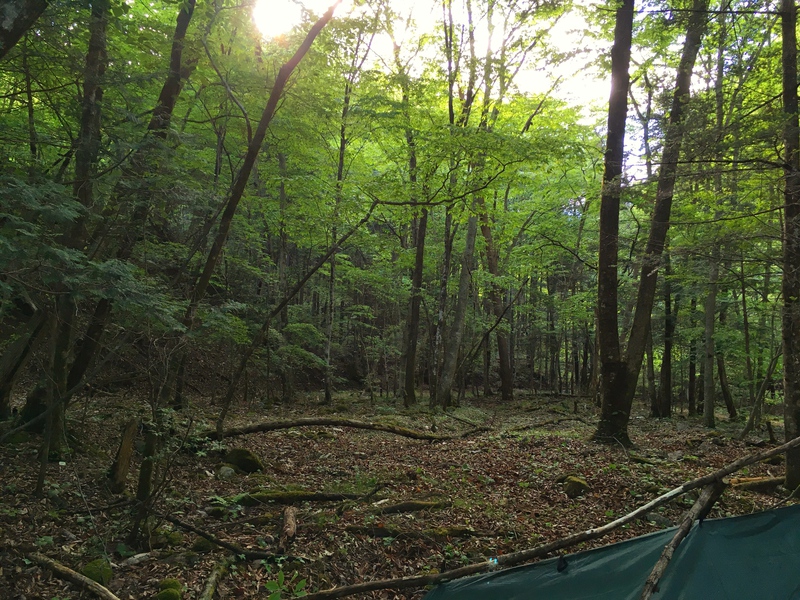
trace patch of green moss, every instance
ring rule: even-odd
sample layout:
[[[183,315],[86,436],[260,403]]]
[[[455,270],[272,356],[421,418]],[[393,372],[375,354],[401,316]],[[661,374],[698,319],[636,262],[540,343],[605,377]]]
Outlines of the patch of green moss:
[[[168,545],[173,546],[181,545],[184,541],[183,534],[177,531],[171,531],[166,534]]]
[[[155,600],[181,600],[181,592],[178,590],[170,588],[162,590],[156,595]]]
[[[564,482],[564,490],[569,498],[575,498],[582,495],[591,488],[584,479],[574,476],[569,476]]]
[[[207,514],[211,517],[215,519],[223,520],[230,514],[230,510],[224,507],[220,506],[213,506],[207,509]]]
[[[180,592],[183,590],[183,586],[179,580],[174,578],[166,578],[159,583],[159,590],[174,589]]]
[[[82,574],[92,580],[104,586],[108,585],[113,575],[112,568],[108,560],[101,558],[90,562],[82,569]]]
[[[6,439],[6,443],[10,445],[16,445],[20,444],[25,443],[31,440],[31,434],[24,430],[22,430],[13,434]]]
[[[238,470],[245,473],[252,473],[263,470],[263,465],[258,457],[249,450],[242,448],[236,448],[229,451],[225,457],[224,462],[229,464]]]
[[[210,552],[214,550],[215,546],[212,542],[207,539],[202,537],[198,537],[192,545],[192,550],[193,550],[199,553],[206,553]]]

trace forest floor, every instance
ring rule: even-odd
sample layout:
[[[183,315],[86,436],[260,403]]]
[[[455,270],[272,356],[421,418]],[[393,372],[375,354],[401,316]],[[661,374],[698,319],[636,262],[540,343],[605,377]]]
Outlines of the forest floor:
[[[306,427],[237,436],[221,443],[189,444],[178,414],[165,458],[169,466],[156,509],[244,549],[275,553],[281,539],[284,505],[271,502],[244,507],[237,496],[254,490],[350,493],[355,499],[297,502],[297,535],[286,544],[286,559],[239,561],[219,583],[217,598],[266,598],[278,587],[286,599],[297,594],[370,580],[438,572],[540,544],[611,521],[684,482],[713,471],[755,450],[769,436],[759,431],[743,442],[736,440],[744,422],[719,419],[716,430],[704,429],[699,418],[650,419],[639,404],[629,430],[637,447],[632,450],[589,442],[598,411],[587,399],[519,393],[512,405],[477,397],[449,414],[431,414],[422,408],[408,411],[386,398],[370,402],[354,394],[340,394],[332,406],[321,406],[310,397],[291,406],[239,407],[228,420],[229,425],[313,416],[338,417],[390,424],[441,435],[459,435],[481,425],[489,430],[445,441],[416,440],[385,432],[336,427]],[[0,446],[0,598],[11,600],[62,600],[92,597],[73,583],[64,582],[30,559],[36,551],[77,571],[94,559],[108,557],[114,574],[107,587],[122,600],[155,598],[161,581],[170,577],[182,582],[184,599],[198,599],[210,573],[231,552],[199,542],[197,536],[162,518],[148,548],[133,548],[126,543],[140,455],[136,453],[126,495],[112,495],[105,476],[116,452],[121,427],[132,406],[130,393],[83,399],[69,411],[73,451],[70,460],[49,464],[44,498],[34,497],[38,435]],[[684,496],[602,539],[572,549],[577,550],[630,538],[675,524],[695,499]],[[779,489],[773,496],[728,489],[712,510],[711,517],[739,515],[769,508],[784,501]],[[263,461],[263,472],[219,478],[225,449],[237,447],[249,449]],[[192,411],[195,429],[211,428],[217,408],[199,401]],[[591,486],[583,495],[570,499],[559,480],[576,474]],[[425,590],[380,591],[359,598],[421,599]],[[381,514],[380,509],[406,501],[432,502],[427,509]],[[757,464],[739,475],[782,476],[783,465]],[[782,440],[783,430],[774,416],[777,437]]]

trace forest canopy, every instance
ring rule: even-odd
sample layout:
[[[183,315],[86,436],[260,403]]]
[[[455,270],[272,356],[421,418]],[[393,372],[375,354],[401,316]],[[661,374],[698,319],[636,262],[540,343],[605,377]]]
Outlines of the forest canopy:
[[[626,449],[637,443],[628,428],[635,411],[663,420],[677,415],[709,430],[724,422],[744,441],[770,412],[781,415],[787,442],[800,436],[800,128],[795,0],[670,0],[635,2],[476,0],[407,3],[373,0],[294,6],[293,16],[268,0],[8,0],[0,9],[0,441],[24,429],[40,434],[37,495],[43,494],[50,463],[70,459],[75,407],[79,400],[124,392],[122,445],[111,471],[110,494],[123,493],[135,438],[141,437],[139,473],[127,544],[143,546],[172,464],[166,454],[235,436],[300,427],[352,427],[438,443],[456,436],[436,433],[436,419],[465,406],[512,406],[520,398],[555,398],[593,431],[584,439]],[[335,408],[339,397],[431,419],[432,431],[311,414],[297,419],[226,427],[226,420],[242,407],[268,417],[278,407]],[[800,448],[786,452],[786,488],[800,487]],[[225,503],[253,501],[248,492]],[[466,420],[475,435],[484,424]],[[713,504],[720,490],[703,491]]]
[[[151,409],[185,406],[187,386],[202,372],[223,390],[225,409],[244,393],[290,402],[297,392],[320,390],[329,404],[335,390],[357,388],[441,407],[457,404],[468,390],[510,399],[516,389],[608,396],[609,364],[628,363],[628,397],[639,384],[656,416],[669,416],[674,402],[710,414],[718,388],[732,417],[743,407],[758,407],[781,374],[781,284],[785,159],[779,10],[768,2],[622,5],[496,2],[449,2],[411,7],[375,1],[339,7],[335,15],[302,11],[302,21],[277,37],[264,37],[256,22],[281,21],[279,9],[223,2],[18,2],[22,32],[3,32],[1,152],[3,345],[0,415],[11,415],[16,380],[42,374],[24,401],[26,419],[41,413],[47,403],[64,406],[86,386],[122,380],[148,387]],[[614,126],[593,93],[575,93],[576,85],[604,91],[615,67],[630,83],[611,92],[619,116]],[[625,66],[619,59],[621,10],[631,13]],[[601,205],[609,201],[618,232],[605,239]],[[680,94],[672,83],[675,73],[687,75]]]

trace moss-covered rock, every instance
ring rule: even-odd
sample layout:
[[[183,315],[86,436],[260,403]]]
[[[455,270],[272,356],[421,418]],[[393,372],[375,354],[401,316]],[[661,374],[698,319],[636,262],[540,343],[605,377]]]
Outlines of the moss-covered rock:
[[[212,542],[205,538],[201,537],[197,537],[197,538],[192,545],[192,550],[199,553],[208,553],[214,550],[215,546]]]
[[[108,560],[101,558],[90,562],[81,570],[82,574],[92,580],[104,586],[108,585],[111,580],[113,573],[112,568]]]
[[[182,595],[180,591],[172,588],[168,588],[160,591],[155,597],[156,600],[181,600]]]
[[[205,509],[208,516],[215,519],[222,520],[226,518],[231,512],[229,509],[223,506],[212,506]]]
[[[563,487],[564,491],[569,498],[576,498],[587,492],[590,488],[587,482],[582,478],[575,476],[569,476],[564,480]]]
[[[249,450],[242,448],[234,448],[227,453],[224,460],[233,467],[238,470],[245,473],[252,473],[263,470],[263,465],[258,457]]]
[[[168,547],[178,546],[183,544],[184,540],[183,534],[177,531],[172,531],[160,528],[150,534],[149,542],[150,548],[157,549]]]
[[[29,442],[32,438],[30,433],[24,430],[22,430],[13,434],[6,439],[6,443],[9,445],[17,445]]]
[[[174,578],[166,578],[159,583],[159,590],[174,589],[180,592],[183,590],[183,586],[179,580]]]
[[[216,475],[217,479],[222,480],[229,480],[233,478],[236,474],[236,468],[230,464],[224,463],[217,467],[216,471]]]

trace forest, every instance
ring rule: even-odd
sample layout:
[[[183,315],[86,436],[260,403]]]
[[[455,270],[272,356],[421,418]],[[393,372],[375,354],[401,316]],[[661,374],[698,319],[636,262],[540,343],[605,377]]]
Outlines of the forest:
[[[791,0],[447,0],[413,3],[361,0],[316,6],[294,3],[294,21],[271,0],[6,0],[0,4],[0,574],[10,598],[199,598],[418,598],[440,581],[532,560],[575,544],[579,550],[599,544],[573,533],[615,522],[603,544],[674,525],[694,502],[713,502],[712,516],[740,515],[791,501],[800,486],[800,142],[795,1]]]

